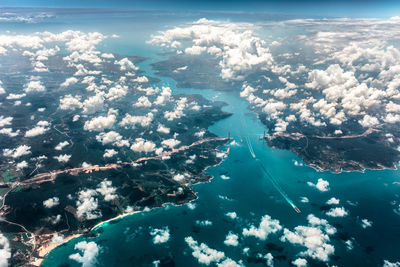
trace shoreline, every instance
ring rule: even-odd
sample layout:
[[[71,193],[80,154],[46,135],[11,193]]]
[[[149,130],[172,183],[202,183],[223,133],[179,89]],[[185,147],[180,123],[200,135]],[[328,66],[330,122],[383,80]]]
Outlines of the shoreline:
[[[53,250],[59,246],[64,244],[78,237],[82,236],[82,234],[74,234],[64,238],[62,242],[56,243],[50,243],[45,246],[40,247],[39,251],[38,249],[39,258],[34,257],[34,261],[30,263],[34,266],[41,266],[42,263],[46,256]]]
[[[82,233],[78,234],[75,234],[65,237],[63,241],[59,243],[52,243],[41,247],[38,251],[40,258],[35,258],[31,263],[32,265],[40,267],[43,261],[49,253],[58,247],[70,241],[83,235]],[[89,233],[90,232],[103,225],[109,222],[142,212],[144,210],[137,210],[130,212],[121,214],[117,216],[98,223],[89,229]],[[182,206],[194,201],[198,198],[197,194],[191,189],[194,192],[195,198],[187,202],[179,204],[169,203],[164,203],[159,207],[155,207],[151,208],[151,210],[164,207],[169,204],[172,204],[178,206]],[[204,171],[205,173],[208,168],[218,166],[223,162],[226,157],[224,157],[219,163],[212,165],[206,167]],[[188,186],[189,188],[198,184],[211,182],[215,177],[211,176],[209,180],[205,182],[199,182]],[[228,146],[228,148],[225,152],[227,156],[230,151]]]

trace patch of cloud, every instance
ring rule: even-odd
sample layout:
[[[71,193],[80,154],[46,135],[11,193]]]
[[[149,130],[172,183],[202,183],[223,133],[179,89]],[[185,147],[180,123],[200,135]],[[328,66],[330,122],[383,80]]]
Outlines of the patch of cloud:
[[[282,229],[282,227],[279,222],[279,220],[273,219],[268,215],[264,215],[261,219],[261,221],[258,227],[251,225],[250,228],[244,228],[242,234],[247,237],[252,236],[253,236],[261,240],[266,240],[269,235],[272,234],[276,233]]]
[[[155,151],[156,145],[152,141],[148,141],[142,138],[136,138],[134,143],[130,147],[132,151],[139,152],[149,153]]]
[[[311,214],[307,216],[308,224],[307,226],[296,226],[293,231],[288,230],[290,229],[285,228],[281,240],[283,242],[289,242],[293,244],[304,246],[307,249],[299,254],[302,256],[307,256],[324,262],[328,262],[331,255],[333,255],[335,250],[333,245],[330,244],[330,236],[336,233],[336,229],[329,224],[326,220],[318,218]]]
[[[53,197],[48,199],[44,201],[43,200],[43,205],[47,208],[51,208],[59,205],[60,201],[59,203],[59,198],[57,197]]]
[[[307,183],[309,186],[317,188],[319,191],[324,192],[329,191],[329,182],[325,180],[324,180],[321,178],[319,178],[316,184],[315,184],[311,182],[307,182]]]
[[[66,163],[70,160],[71,156],[72,155],[65,154],[61,154],[63,155],[54,156],[53,158],[57,160],[60,163]]]
[[[21,145],[16,148],[12,149],[4,149],[3,152],[3,156],[7,157],[18,158],[22,156],[28,155],[31,154],[30,148],[32,147],[25,145]]]
[[[152,229],[150,233],[150,234],[153,238],[153,243],[156,244],[160,244],[168,242],[170,238],[170,232],[168,227],[163,227],[165,228],[156,229]]]
[[[228,246],[238,246],[239,244],[239,236],[231,232],[229,232],[226,237],[224,241],[224,244]]]
[[[97,261],[97,256],[98,256],[100,252],[100,248],[99,247],[95,242],[91,241],[91,242],[82,241],[76,244],[75,243],[74,249],[82,252],[82,256],[80,253],[71,254],[68,258],[82,264],[82,267],[90,267],[96,265]]]
[[[330,210],[326,212],[326,215],[333,217],[344,217],[348,215],[348,211],[345,210],[344,207],[334,207],[336,208],[331,208]]]

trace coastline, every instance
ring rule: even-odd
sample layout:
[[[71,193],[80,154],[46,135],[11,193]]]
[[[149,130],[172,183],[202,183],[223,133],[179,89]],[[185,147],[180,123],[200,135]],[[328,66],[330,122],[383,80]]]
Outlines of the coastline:
[[[81,236],[83,234],[74,234],[64,238],[62,242],[56,243],[52,243],[44,245],[46,246],[41,246],[38,250],[38,254],[40,257],[41,258],[36,258],[36,257],[33,259],[35,260],[30,263],[34,266],[41,266],[42,263],[46,256],[47,255],[53,250],[59,246],[68,242],[71,240]]]
[[[75,234],[65,237],[62,242],[58,243],[50,243],[43,246],[38,249],[38,254],[40,258],[34,257],[34,260],[30,262],[34,266],[40,267],[43,261],[50,252],[59,246],[68,242],[74,239],[83,235],[82,233],[78,233],[80,234]],[[103,225],[109,222],[129,216],[138,213],[143,212],[143,210],[137,210],[131,212],[123,213],[119,215],[98,223],[89,229],[89,233],[90,232]],[[187,202],[176,205],[181,206],[191,202],[197,199],[198,197],[191,187],[201,183],[207,183],[216,177],[211,176],[210,179],[204,182],[200,182],[188,185],[187,185],[195,195],[195,199],[193,199]],[[219,163],[212,165],[206,167],[203,172],[206,172],[208,168],[218,166],[223,162],[226,157],[223,157]],[[155,207],[150,209],[162,208],[166,206],[164,205],[171,204],[175,203],[164,203],[159,207]],[[221,150],[227,155],[228,155],[230,151],[229,146],[226,151]]]

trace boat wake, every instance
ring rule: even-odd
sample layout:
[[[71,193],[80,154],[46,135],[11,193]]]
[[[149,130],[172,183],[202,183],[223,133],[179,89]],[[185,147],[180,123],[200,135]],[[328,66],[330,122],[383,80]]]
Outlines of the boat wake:
[[[277,181],[271,174],[264,165],[261,160],[257,158],[255,154],[252,146],[249,137],[246,136],[245,138],[249,151],[252,156],[257,162],[265,175],[269,180],[274,187],[281,195],[286,201],[297,213],[301,213],[301,212],[290,198],[286,193],[281,187]]]

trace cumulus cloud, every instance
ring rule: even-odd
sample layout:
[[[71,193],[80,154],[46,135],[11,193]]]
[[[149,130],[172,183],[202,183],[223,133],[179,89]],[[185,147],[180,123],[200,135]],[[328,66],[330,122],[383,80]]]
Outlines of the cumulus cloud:
[[[331,208],[327,213],[326,211],[326,215],[333,217],[344,217],[348,215],[348,212],[343,208],[345,207],[337,207],[335,208]]]
[[[62,110],[74,110],[77,108],[82,108],[83,104],[80,101],[81,97],[79,96],[73,96],[69,94],[60,99],[60,103],[59,108]]]
[[[57,160],[58,162],[62,163],[66,163],[70,160],[71,156],[72,155],[65,154],[61,154],[63,155],[54,156],[53,158]]]
[[[303,258],[297,258],[296,260],[292,261],[292,264],[297,267],[306,267],[308,264],[307,260]]]
[[[133,116],[127,113],[120,123],[121,126],[129,126],[133,127],[137,124],[141,125],[142,127],[146,127],[150,125],[150,124],[153,120],[154,116],[153,113],[149,112],[147,115],[141,116]]]
[[[330,240],[330,236],[336,233],[336,229],[330,225],[329,225],[327,221],[323,219],[320,219],[311,214],[307,216],[307,218],[309,225],[307,226],[296,226],[293,232],[285,228],[281,240],[283,242],[288,242],[299,245],[303,246],[307,249],[299,254],[302,256],[307,256],[324,262],[328,262],[331,255],[333,255],[335,250],[333,245],[329,244]]]
[[[225,253],[223,252],[218,251],[207,246],[206,244],[202,243],[200,244],[190,236],[186,237],[185,236],[185,241],[189,247],[193,250],[192,255],[197,259],[199,263],[207,265],[209,265],[212,263],[217,263],[221,261],[221,260],[225,258]]]
[[[21,145],[16,148],[12,149],[4,149],[3,151],[3,155],[6,157],[19,158],[19,157],[31,154],[30,148],[32,147],[25,145]]]
[[[19,135],[20,131],[21,130],[17,130],[14,132],[12,128],[4,128],[0,129],[0,134],[3,134],[8,136],[12,138],[13,137],[15,137]]]
[[[161,124],[159,124],[157,130],[157,131],[161,133],[168,134],[170,133],[170,128],[168,128]]]
[[[338,205],[340,202],[340,200],[334,197],[330,198],[326,203],[328,205]]]
[[[104,132],[101,133],[96,136],[96,140],[100,142],[104,145],[108,144],[112,144],[119,147],[128,146],[129,146],[129,142],[128,140],[124,140],[122,136],[117,132],[113,131],[110,131],[106,133]]]
[[[224,241],[224,244],[228,246],[238,246],[239,242],[239,236],[231,232],[229,232],[226,237]]]
[[[21,170],[28,167],[28,163],[25,161],[21,161],[23,162],[19,162],[16,166],[16,169],[19,170]]]
[[[153,243],[156,244],[160,244],[168,242],[168,241],[170,238],[170,234],[168,226],[163,228],[159,229],[152,229],[150,233],[150,234],[153,238]]]
[[[47,208],[51,208],[59,205],[60,201],[59,203],[59,198],[57,197],[53,197],[48,199],[44,201],[43,200],[43,205]]]
[[[109,158],[113,157],[119,153],[115,150],[113,149],[106,149],[104,154],[103,155],[104,158]]]
[[[8,117],[0,116],[0,127],[5,127],[3,126],[11,125],[12,119],[13,121],[13,117]]]
[[[32,80],[27,84],[25,86],[25,91],[26,93],[33,92],[41,92],[45,91],[45,88],[41,82],[42,81],[36,80]]]
[[[242,234],[245,236],[253,236],[261,240],[266,240],[269,235],[272,234],[276,233],[282,229],[282,226],[280,225],[278,220],[274,219],[273,219],[268,215],[264,215],[261,219],[261,221],[258,227],[251,225],[250,228],[244,228]]]
[[[175,147],[181,143],[180,141],[172,138],[173,139],[167,139],[162,141],[161,144],[165,147],[167,147],[171,149],[175,148]]]
[[[47,127],[51,124],[46,121],[39,121],[37,124],[37,126],[25,132],[25,137],[33,137],[44,134],[45,133],[49,130],[49,127]]]
[[[233,220],[237,218],[237,213],[235,212],[227,212],[225,215],[229,218]]]
[[[11,258],[11,249],[9,241],[1,232],[0,235],[0,266],[4,267],[9,266],[9,261]]]
[[[81,190],[78,194],[78,199],[76,202],[77,207],[76,211],[77,217],[83,220],[90,220],[100,218],[102,215],[100,211],[98,209],[98,200],[94,197],[97,195],[97,191],[96,191],[92,189],[89,189],[85,190]]]
[[[134,105],[134,106],[139,107],[151,107],[152,105],[148,98],[146,96],[143,96],[139,97],[137,101]]]
[[[254,25],[207,20],[203,18],[188,25],[178,27],[162,32],[158,35],[152,37],[151,43],[169,47],[176,50],[181,49],[182,41],[188,41],[192,43],[192,46],[184,48],[185,54],[198,55],[202,53],[207,53],[218,59],[221,70],[220,75],[223,79],[230,80],[242,80],[248,71],[256,68],[267,69],[272,65],[273,59],[266,42],[254,34]]]
[[[119,65],[120,65],[120,70],[125,71],[130,70],[137,71],[139,68],[134,65],[128,58],[124,58],[118,61],[115,61],[114,64]]]
[[[91,242],[82,241],[78,243],[77,243],[74,248],[75,250],[79,250],[82,252],[82,256],[80,253],[71,254],[69,257],[70,259],[82,264],[82,267],[89,267],[94,266],[97,262],[97,256],[98,256],[100,252],[100,248],[99,247],[96,243],[91,241]]]
[[[307,182],[308,185],[316,188],[320,191],[323,192],[329,191],[329,182],[325,180],[324,180],[321,178],[319,178],[316,184],[315,184],[311,182]]]
[[[55,148],[55,150],[61,151],[65,146],[69,145],[69,142],[67,141],[62,141],[64,142],[60,142]]]
[[[68,78],[59,86],[64,87],[68,87],[77,83],[78,81],[78,79],[74,77],[69,77],[71,78]]]
[[[112,109],[110,109],[107,115],[108,116],[100,116],[93,118],[90,120],[85,122],[84,127],[85,130],[92,131],[103,131],[104,129],[108,129],[112,127],[116,119],[116,110]]]
[[[367,219],[362,219],[361,222],[362,229],[363,227],[364,229],[372,226],[373,222]]]
[[[147,153],[155,151],[156,144],[151,141],[148,141],[142,138],[136,138],[134,143],[132,144],[131,149],[132,150],[136,152],[143,152]]]
[[[116,193],[116,188],[112,186],[112,182],[108,180],[105,180],[101,182],[96,189],[97,192],[101,194],[104,198],[105,201],[110,201],[114,200],[118,197]]]

